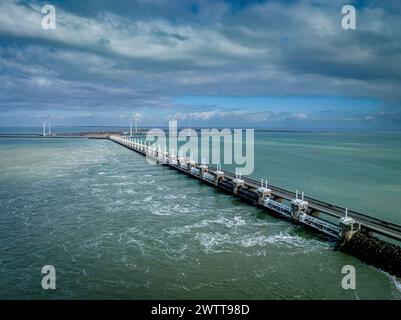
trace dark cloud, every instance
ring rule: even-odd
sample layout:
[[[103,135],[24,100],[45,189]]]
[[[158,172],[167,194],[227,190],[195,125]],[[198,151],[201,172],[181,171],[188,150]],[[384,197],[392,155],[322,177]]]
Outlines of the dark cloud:
[[[357,30],[342,30],[341,25],[341,7],[350,1],[159,1],[86,1],[76,2],[52,1],[57,10],[57,30],[42,30],[40,26],[40,9],[44,2],[28,1],[0,1],[0,82],[0,112],[4,115],[22,110],[49,111],[106,111],[127,112],[146,109],[151,122],[151,116],[199,114],[199,121],[237,121],[241,118],[250,123],[262,118],[268,123],[294,121],[323,122],[322,114],[309,114],[308,110],[292,113],[285,110],[279,114],[266,111],[256,115],[251,111],[239,114],[233,109],[220,110],[218,106],[201,110],[192,105],[173,105],[170,98],[181,95],[282,95],[362,97],[381,100],[385,110],[378,110],[377,115],[358,116],[361,123],[374,119],[386,122],[383,112],[401,125],[398,115],[401,99],[401,19],[401,7],[398,1],[352,1],[357,7]],[[336,121],[347,121],[351,116],[337,113]]]

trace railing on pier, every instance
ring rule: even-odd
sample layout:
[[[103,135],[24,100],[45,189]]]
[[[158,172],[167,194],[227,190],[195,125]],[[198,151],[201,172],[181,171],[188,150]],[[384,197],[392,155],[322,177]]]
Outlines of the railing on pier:
[[[285,205],[273,200],[269,198],[267,198],[264,203],[264,206],[287,217],[290,218],[292,213],[292,212],[291,208]]]
[[[340,237],[342,229],[339,227],[333,224],[312,216],[305,213],[304,213],[299,216],[299,222],[300,222],[333,237]]]

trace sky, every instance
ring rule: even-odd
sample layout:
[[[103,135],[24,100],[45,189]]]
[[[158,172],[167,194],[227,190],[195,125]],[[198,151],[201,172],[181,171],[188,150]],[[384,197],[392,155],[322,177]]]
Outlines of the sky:
[[[339,0],[235,1],[203,0],[196,1],[178,0],[147,0],[26,1],[0,0],[0,126],[41,126],[40,120],[51,114],[53,125],[63,126],[84,125],[128,125],[131,114],[138,114],[140,126],[165,126],[170,119],[177,119],[182,126],[191,121],[192,126],[287,128],[326,128],[401,129],[401,2],[397,0],[343,1]],[[350,3],[356,7],[356,30],[346,30],[341,27],[342,6]],[[47,3],[56,8],[56,29],[44,30],[41,25],[42,15],[41,9]]]

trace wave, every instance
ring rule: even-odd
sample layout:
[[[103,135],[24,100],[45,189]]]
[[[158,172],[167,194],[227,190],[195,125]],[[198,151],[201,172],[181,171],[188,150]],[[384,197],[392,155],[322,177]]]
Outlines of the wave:
[[[144,202],[149,202],[154,198],[151,196],[146,197],[143,201]]]
[[[172,194],[171,195],[167,195],[163,196],[163,198],[168,200],[181,199],[186,199],[186,195],[184,194],[180,194],[176,195]]]
[[[381,272],[385,274],[392,283],[394,287],[397,291],[401,293],[401,279],[397,277],[392,275],[387,272],[380,269]]]
[[[223,250],[223,248],[227,248],[227,245],[238,246],[245,248],[265,248],[272,245],[277,246],[282,246],[284,245],[288,247],[304,249],[303,253],[327,248],[330,246],[318,240],[308,240],[296,235],[289,234],[288,231],[281,231],[280,233],[272,235],[265,235],[266,230],[258,232],[260,234],[248,234],[244,235],[232,233],[228,233],[224,234],[220,233],[198,233],[195,237],[207,252],[223,251],[227,251],[227,249]],[[259,251],[257,255],[264,255],[264,253]]]

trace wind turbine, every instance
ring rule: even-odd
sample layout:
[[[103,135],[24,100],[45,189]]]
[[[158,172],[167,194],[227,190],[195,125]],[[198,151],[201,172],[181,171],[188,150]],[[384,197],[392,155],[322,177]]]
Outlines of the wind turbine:
[[[133,136],[133,126],[134,114],[132,114],[130,120],[130,136]],[[135,133],[137,133],[138,132],[137,127],[137,121],[138,115],[136,112],[135,117]]]
[[[135,116],[135,133],[139,132],[138,131],[137,125],[138,117],[138,113],[136,113]]]
[[[130,122],[130,136],[133,136],[133,115],[131,115]]]
[[[48,135],[51,135],[51,128],[50,115],[48,115],[48,121],[47,119],[48,125]]]
[[[191,115],[189,115],[188,118],[188,135],[190,138],[191,134]]]
[[[48,120],[40,120],[42,124],[43,128],[43,135],[45,138],[46,134],[46,124]]]

